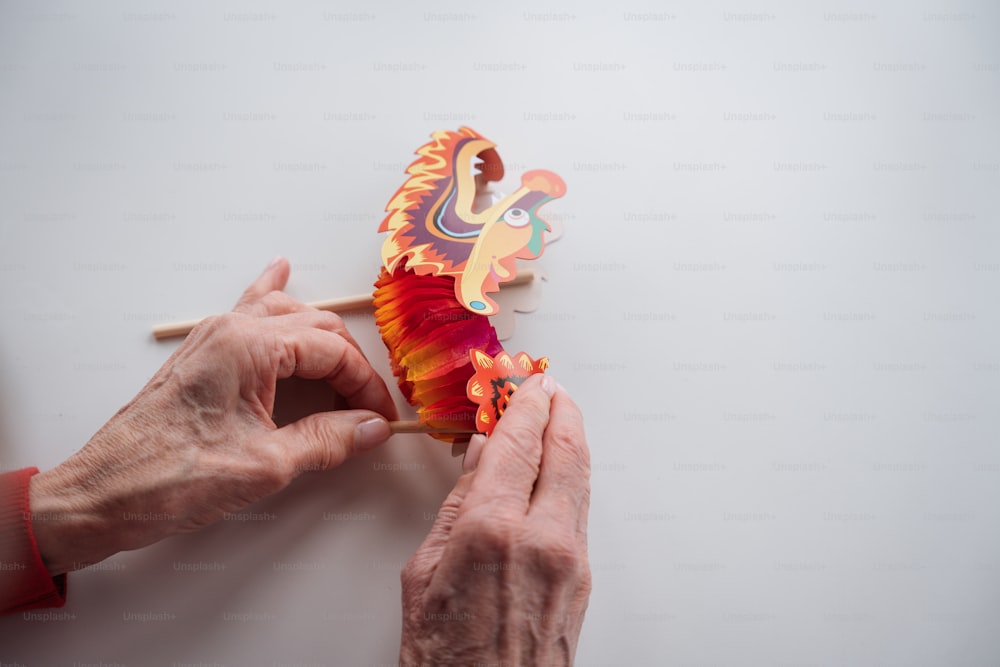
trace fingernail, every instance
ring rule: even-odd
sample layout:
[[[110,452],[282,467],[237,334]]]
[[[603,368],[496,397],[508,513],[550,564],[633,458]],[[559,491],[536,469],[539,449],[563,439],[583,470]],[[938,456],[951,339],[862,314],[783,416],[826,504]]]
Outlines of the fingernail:
[[[381,418],[372,418],[360,423],[356,427],[354,437],[354,445],[355,451],[361,452],[370,450],[387,440],[391,436],[391,431],[387,421]]]
[[[281,255],[276,255],[270,262],[267,266],[265,270],[269,270],[275,267],[283,258]]]
[[[481,456],[482,450],[486,443],[486,437],[481,434],[476,434],[471,437],[465,457],[463,461],[463,472],[467,473],[475,471],[477,467]]]
[[[549,396],[552,396],[555,392],[559,384],[550,376],[544,375],[541,383],[543,391]]]

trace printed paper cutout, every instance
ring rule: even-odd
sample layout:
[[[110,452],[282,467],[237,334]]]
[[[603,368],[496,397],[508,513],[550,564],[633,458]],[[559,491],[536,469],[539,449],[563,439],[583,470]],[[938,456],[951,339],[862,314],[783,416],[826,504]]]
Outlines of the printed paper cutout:
[[[499,290],[499,283],[512,279],[516,273],[515,258],[537,258],[544,250],[543,233],[551,228],[538,214],[539,207],[565,194],[565,184],[557,174],[543,170],[533,170],[522,175],[520,188],[481,211],[475,211],[476,194],[484,191],[490,181],[499,181],[504,175],[503,164],[492,143],[467,126],[456,131],[439,131],[432,134],[432,140],[417,150],[418,158],[406,169],[410,177],[391,199],[386,208],[388,214],[380,226],[380,232],[391,232],[383,243],[382,256],[385,269],[391,274],[404,261],[409,270],[419,275],[453,276],[456,299],[471,312],[487,316],[498,312],[498,305],[486,294]]]
[[[505,351],[493,357],[482,351],[474,349],[469,352],[476,373],[468,380],[467,395],[469,399],[478,405],[475,422],[477,430],[490,435],[505,411],[513,393],[530,375],[543,373],[550,363],[547,357],[542,357],[535,361],[523,351],[512,357]]]

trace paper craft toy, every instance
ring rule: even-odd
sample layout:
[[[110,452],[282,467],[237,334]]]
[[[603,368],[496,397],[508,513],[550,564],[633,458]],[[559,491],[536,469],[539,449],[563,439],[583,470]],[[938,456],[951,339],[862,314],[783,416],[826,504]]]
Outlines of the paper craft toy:
[[[406,169],[410,177],[391,199],[386,209],[389,214],[382,223],[380,231],[391,232],[382,247],[383,264],[390,273],[405,260],[407,267],[419,275],[446,275],[454,277],[456,298],[473,313],[491,315],[497,313],[497,304],[485,294],[497,291],[500,283],[514,278],[516,258],[530,259],[539,256],[544,248],[543,232],[549,230],[548,224],[538,216],[538,209],[553,199],[562,197],[566,189],[563,180],[551,171],[539,170],[528,171],[521,177],[521,188],[480,211],[475,210],[476,195],[485,189],[490,181],[500,181],[505,171],[494,144],[469,128],[462,127],[457,132],[441,131],[432,134],[433,140],[416,151],[420,157]]]
[[[406,169],[410,177],[389,201],[380,232],[390,232],[382,247],[383,266],[374,287],[375,318],[403,395],[417,410],[420,423],[433,429],[491,432],[506,408],[511,393],[530,374],[541,372],[549,365],[546,357],[535,361],[523,352],[512,357],[504,350],[487,315],[498,313],[497,303],[488,296],[516,274],[515,259],[535,258],[542,253],[548,224],[538,216],[538,208],[565,193],[565,184],[557,174],[539,169],[523,174],[519,189],[479,210],[478,204],[489,182],[501,180],[504,168],[494,145],[470,128],[463,127],[456,131],[433,132],[432,140],[416,151],[418,158]],[[469,434],[433,432],[433,437],[448,442],[467,441]]]

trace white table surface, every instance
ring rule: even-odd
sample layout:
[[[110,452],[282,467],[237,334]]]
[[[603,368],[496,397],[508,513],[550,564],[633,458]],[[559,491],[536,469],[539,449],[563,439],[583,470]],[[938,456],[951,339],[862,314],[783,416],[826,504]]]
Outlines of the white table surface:
[[[368,291],[377,271],[381,212],[416,149],[434,129],[468,124],[496,142],[513,179],[531,167],[563,174],[570,192],[545,209],[566,228],[539,263],[549,277],[535,313],[520,315],[508,348],[551,356],[552,371],[585,409],[594,468],[590,531],[594,589],[577,657],[579,665],[989,665],[1000,661],[1000,451],[998,447],[1000,244],[1000,54],[998,5],[989,2],[781,3],[756,3],[280,3],[10,2],[0,9],[0,467],[52,467],[73,452],[141,386],[177,345],[152,341],[151,324],[224,311],[275,253],[292,260],[291,295],[310,300]],[[0,618],[0,665],[394,665],[399,635],[399,568],[421,541],[460,468],[445,446],[414,435],[327,474],[311,474],[239,518],[71,574],[69,603],[57,616]],[[368,355],[388,378],[388,363],[369,314],[347,320]]]

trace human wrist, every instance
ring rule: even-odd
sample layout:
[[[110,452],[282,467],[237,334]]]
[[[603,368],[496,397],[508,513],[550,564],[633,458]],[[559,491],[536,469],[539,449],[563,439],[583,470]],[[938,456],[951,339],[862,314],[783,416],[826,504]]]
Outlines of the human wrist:
[[[107,540],[113,534],[87,493],[77,485],[68,482],[61,466],[32,476],[29,487],[29,501],[31,526],[42,561],[53,576],[79,569],[112,555],[118,550],[107,545]]]

